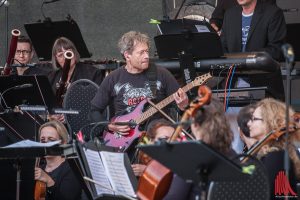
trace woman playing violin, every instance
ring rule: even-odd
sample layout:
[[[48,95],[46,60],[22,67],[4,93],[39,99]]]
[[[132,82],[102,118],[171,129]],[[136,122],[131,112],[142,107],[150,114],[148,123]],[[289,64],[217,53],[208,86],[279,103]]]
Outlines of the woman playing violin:
[[[250,132],[250,136],[260,141],[269,133],[273,130],[275,131],[281,129],[285,127],[285,117],[286,108],[285,104],[275,99],[267,98],[257,103],[256,108],[253,113],[251,120],[249,120],[248,125]],[[271,196],[275,195],[274,186],[278,172],[284,171],[284,148],[286,140],[285,135],[278,135],[278,138],[270,141],[260,149],[257,156],[261,159],[267,170],[272,191],[271,192]],[[295,177],[299,180],[300,176],[300,162],[299,158],[297,154],[297,150],[294,145],[294,142],[300,142],[300,133],[297,129],[290,132],[287,138],[288,146],[288,150],[290,161],[289,178],[289,182],[293,190],[296,191],[295,186],[296,182]],[[290,108],[290,118],[292,123],[292,116],[294,115],[294,111]]]
[[[80,199],[81,195],[81,189],[80,184],[73,173],[69,165],[66,161],[64,157],[58,156],[45,156],[46,165],[42,167],[35,167],[35,180],[37,180],[46,183],[46,200],[73,200]],[[66,144],[68,140],[68,134],[66,129],[63,124],[57,121],[49,121],[41,126],[39,130],[39,138],[42,143],[44,143],[61,140],[61,144]]]

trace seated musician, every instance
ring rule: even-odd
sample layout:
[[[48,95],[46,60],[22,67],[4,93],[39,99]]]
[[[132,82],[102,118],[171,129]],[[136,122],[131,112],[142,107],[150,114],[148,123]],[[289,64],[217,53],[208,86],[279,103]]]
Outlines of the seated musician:
[[[192,133],[193,133],[197,140],[199,140],[207,144],[217,151],[232,159],[236,156],[235,151],[231,148],[231,144],[233,139],[233,134],[231,130],[227,119],[224,112],[223,107],[221,103],[218,99],[212,98],[210,103],[207,105],[205,105],[197,111],[195,116],[194,121],[191,126]],[[192,189],[190,193],[190,199],[200,199],[200,194],[201,192],[199,187],[195,185]]]
[[[171,122],[168,121],[164,119],[155,119],[157,120],[153,120],[147,127],[146,138],[149,138],[149,142],[152,143],[154,143],[161,140],[168,140],[171,136],[174,133],[175,129]],[[138,160],[138,163],[136,164],[132,164],[132,167],[135,175],[137,176],[141,176],[151,158],[147,157],[146,158],[148,159],[143,159],[143,156],[139,156],[137,160]],[[145,154],[141,154],[139,155],[143,155]]]
[[[124,34],[119,41],[118,45],[121,53],[126,62],[126,64],[110,73],[103,81],[99,89],[91,103],[92,105],[90,115],[91,120],[95,122],[104,120],[106,118],[103,114],[108,105],[114,111],[113,115],[118,116],[131,113],[136,117],[134,110],[141,101],[147,98],[154,98],[158,102],[172,94],[178,107],[182,110],[188,103],[188,98],[185,92],[181,89],[179,89],[179,85],[171,73],[165,69],[160,67],[153,68],[149,67],[149,58],[150,38],[145,34],[135,31],[131,31]],[[124,135],[127,135],[130,127],[126,125],[117,125],[110,123],[107,128],[107,131],[112,132],[117,132]],[[154,69],[152,74],[150,69]],[[136,114],[140,115],[140,111]],[[151,82],[154,83],[151,87]]]
[[[244,146],[243,153],[245,153],[258,141],[254,138],[251,138],[250,135],[250,131],[248,126],[248,122],[252,119],[252,115],[255,109],[255,104],[251,104],[244,107],[242,107],[237,116],[237,122],[241,140],[244,142]]]
[[[148,125],[147,130],[147,135],[146,135],[150,140],[151,143],[158,142],[163,140],[167,140],[171,137],[175,130],[174,125],[170,122],[164,119],[158,119],[154,120]],[[187,197],[188,193],[190,190],[190,184],[188,184],[182,179],[175,174],[174,173],[172,182],[169,188],[168,192],[163,199],[166,200],[174,200],[172,199],[181,200],[185,200]],[[147,165],[151,159],[152,158],[150,158],[144,154],[141,154],[139,162],[143,164],[133,164],[132,167],[134,172],[136,176],[141,176],[147,166]]]
[[[81,199],[81,187],[79,181],[78,181],[65,158],[60,156],[46,156],[45,158],[46,162],[45,166],[37,167],[35,169],[35,180],[41,181],[46,184],[46,200],[72,200]],[[66,144],[68,141],[68,133],[66,129],[63,124],[58,121],[50,121],[40,126],[39,135],[40,142],[46,143],[54,141],[61,140],[61,144]]]
[[[103,72],[100,70],[90,65],[85,64],[80,62],[80,55],[75,46],[73,42],[68,39],[64,37],[61,37],[55,40],[52,50],[52,64],[55,71],[49,75],[49,79],[53,89],[55,91],[60,80],[63,72],[63,68],[65,61],[64,53],[67,51],[71,51],[74,53],[74,57],[71,60],[70,66],[70,70],[66,73],[68,73],[67,79],[67,83],[71,83],[77,80],[82,79],[88,79],[94,82],[99,85],[102,82],[103,78]]]
[[[52,63],[54,71],[49,74],[49,81],[55,94],[59,88],[61,79],[63,72],[67,73],[67,77],[65,87],[68,88],[71,83],[77,80],[82,79],[88,79],[94,82],[98,85],[102,82],[103,78],[103,71],[93,66],[86,64],[80,62],[80,55],[72,41],[64,37],[59,37],[54,43],[52,50]],[[74,55],[70,62],[70,68],[68,72],[64,71],[63,69],[66,58],[64,56],[65,51],[71,51]],[[63,115],[54,115],[50,117],[57,120],[63,122],[65,120]]]
[[[300,141],[300,130],[290,131],[286,142],[286,138],[283,134],[275,139],[271,140],[260,149],[257,156],[261,159],[267,170],[268,175],[271,188],[271,199],[274,199],[274,186],[276,179],[276,177],[280,171],[284,171],[284,159],[285,143],[288,142],[289,166],[289,183],[293,191],[296,192],[296,179],[300,180],[300,160],[297,154],[297,150],[294,144]],[[256,108],[253,113],[252,118],[248,123],[249,128],[250,132],[250,136],[260,141],[269,133],[273,130],[277,131],[281,128],[285,128],[285,117],[286,107],[284,103],[274,99],[268,98],[262,100],[258,102]],[[294,115],[294,111],[290,107],[290,116],[291,122],[293,122],[292,117]],[[289,190],[289,195],[293,195],[290,189],[288,189],[289,186],[283,184],[282,186]],[[284,131],[280,131],[279,133]]]
[[[222,108],[222,104],[218,100],[213,98],[209,105],[205,105],[197,111],[195,117],[191,126],[192,132],[197,140],[201,140],[213,148],[226,156],[233,158],[236,154],[231,147],[231,143],[233,139],[232,133]],[[184,180],[179,177],[175,175],[173,180],[170,188],[168,193],[165,197],[165,199],[200,199],[200,188],[196,185],[187,184]],[[168,135],[172,135],[171,131]]]
[[[250,52],[261,51],[266,51],[274,60],[281,61],[282,59],[281,47],[285,41],[286,33],[286,26],[283,11],[271,0],[249,0],[245,1],[237,0],[238,5],[232,7],[225,12],[221,35],[221,39],[224,51],[224,53]],[[284,91],[280,68],[273,73],[267,74],[256,74],[242,79],[238,78],[236,85],[238,87],[246,87],[250,85],[251,87],[266,86],[268,87],[267,95],[282,100],[284,99]],[[272,82],[267,80],[273,80]]]
[[[45,68],[40,68],[36,65],[34,65],[29,67],[28,65],[29,63],[30,65],[34,55],[34,50],[31,42],[30,39],[24,36],[19,36],[17,41],[17,45],[13,64],[14,64],[20,67],[16,67],[18,76],[19,75],[31,75],[35,74],[40,75],[46,75],[48,74],[50,70]]]

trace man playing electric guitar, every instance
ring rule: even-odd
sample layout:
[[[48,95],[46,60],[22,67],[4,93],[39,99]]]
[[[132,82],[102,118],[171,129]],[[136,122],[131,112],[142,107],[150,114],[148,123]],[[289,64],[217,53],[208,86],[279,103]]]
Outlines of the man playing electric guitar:
[[[150,69],[149,60],[149,48],[150,44],[149,37],[145,34],[134,31],[131,31],[124,34],[119,41],[118,45],[121,53],[126,62],[126,65],[119,68],[110,73],[103,81],[97,93],[91,102],[91,108],[90,117],[92,121],[102,121],[106,118],[102,115],[107,106],[113,109],[115,116],[120,116],[132,112],[140,102],[148,98],[154,99],[158,102],[172,94],[179,109],[183,110],[188,104],[188,98],[185,92],[180,88],[176,80],[170,72],[163,68],[157,67],[151,75],[155,77],[153,81],[149,80]],[[107,126],[107,131],[113,133],[117,133],[121,135],[128,135],[131,128],[127,125],[116,125],[112,123]],[[123,121],[129,121],[129,119]]]

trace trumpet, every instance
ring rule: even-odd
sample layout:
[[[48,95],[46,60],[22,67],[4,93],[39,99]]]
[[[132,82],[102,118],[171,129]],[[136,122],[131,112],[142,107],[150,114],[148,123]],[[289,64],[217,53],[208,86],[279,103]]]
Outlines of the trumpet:
[[[17,29],[13,29],[11,32],[12,36],[10,44],[10,47],[8,55],[6,62],[6,64],[2,72],[0,73],[3,75],[10,75],[12,70],[11,65],[13,62],[13,61],[15,54],[17,46],[18,38],[21,34],[21,32]]]
[[[63,99],[66,92],[68,86],[67,81],[70,68],[71,63],[71,59],[74,57],[74,53],[71,51],[68,51],[64,52],[65,61],[64,64],[62,71],[61,79],[60,79],[56,93],[57,103],[58,101],[59,105],[62,105]]]

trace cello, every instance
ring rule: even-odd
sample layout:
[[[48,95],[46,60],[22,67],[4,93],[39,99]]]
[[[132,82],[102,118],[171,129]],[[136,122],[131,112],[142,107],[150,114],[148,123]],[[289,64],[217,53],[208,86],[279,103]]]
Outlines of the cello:
[[[141,200],[159,200],[163,198],[167,193],[171,184],[173,177],[173,173],[167,168],[155,160],[151,160],[139,180],[138,186],[137,195]],[[182,117],[181,122],[185,121],[194,116],[197,110],[202,106],[209,103],[211,98],[211,90],[206,86],[200,86],[198,90],[198,97],[189,104],[188,109],[186,109]],[[182,123],[179,124],[182,124],[177,127],[174,133],[171,137],[168,142],[172,142],[176,140],[180,134],[183,128]]]

